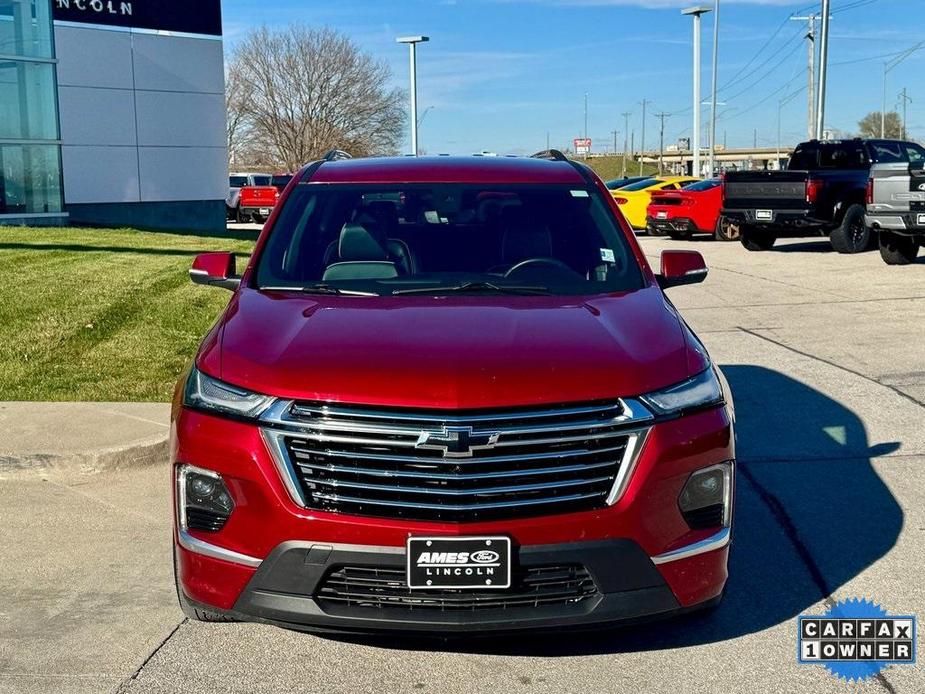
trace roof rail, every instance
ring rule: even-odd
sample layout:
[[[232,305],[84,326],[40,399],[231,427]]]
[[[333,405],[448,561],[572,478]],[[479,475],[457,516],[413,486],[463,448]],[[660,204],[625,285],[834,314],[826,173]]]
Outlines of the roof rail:
[[[548,149],[550,150],[545,150],[532,155],[531,158],[542,159],[552,161],[570,161],[561,151],[554,149]]]
[[[326,162],[338,161],[352,159],[352,155],[342,150],[332,149],[323,155],[322,160]]]

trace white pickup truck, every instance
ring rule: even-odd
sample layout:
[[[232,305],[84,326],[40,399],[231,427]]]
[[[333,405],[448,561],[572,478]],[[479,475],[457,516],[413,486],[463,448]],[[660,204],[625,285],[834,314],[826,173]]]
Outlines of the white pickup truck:
[[[905,265],[915,261],[919,249],[925,242],[925,156],[910,156],[910,161],[903,162],[874,164],[871,168],[867,192],[865,223],[867,227],[878,232],[881,256],[888,265]]]

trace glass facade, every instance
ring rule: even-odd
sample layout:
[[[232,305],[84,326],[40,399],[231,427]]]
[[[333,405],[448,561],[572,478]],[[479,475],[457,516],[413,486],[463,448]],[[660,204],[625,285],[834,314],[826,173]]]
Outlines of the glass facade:
[[[39,215],[55,215],[63,212],[60,151],[51,0],[0,0],[0,219]]]

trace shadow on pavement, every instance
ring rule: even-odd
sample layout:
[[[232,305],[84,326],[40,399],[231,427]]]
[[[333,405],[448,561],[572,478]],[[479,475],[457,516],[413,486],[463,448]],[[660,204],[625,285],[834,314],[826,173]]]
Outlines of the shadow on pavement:
[[[802,613],[837,590],[893,548],[903,524],[903,511],[872,467],[870,458],[897,450],[899,443],[886,443],[871,447],[863,422],[853,411],[822,393],[779,372],[756,366],[723,366],[736,399],[739,469],[734,537],[726,596],[717,610],[674,620],[596,632],[479,640],[474,641],[374,640],[374,644],[392,648],[436,649],[485,654],[546,656],[550,657],[669,649],[727,640],[774,627]]]

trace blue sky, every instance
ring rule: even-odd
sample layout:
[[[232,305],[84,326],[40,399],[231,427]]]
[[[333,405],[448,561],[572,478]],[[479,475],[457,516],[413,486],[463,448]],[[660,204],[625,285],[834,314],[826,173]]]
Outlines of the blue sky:
[[[392,67],[396,86],[407,87],[407,48],[395,43],[396,36],[427,33],[432,41],[419,48],[419,109],[430,108],[420,128],[421,147],[429,153],[471,153],[483,150],[520,154],[544,148],[548,131],[552,146],[564,147],[584,129],[584,93],[589,93],[589,132],[597,150],[613,148],[613,129],[619,130],[618,145],[623,148],[624,112],[631,111],[630,128],[641,141],[643,98],[651,101],[646,122],[646,144],[658,145],[658,120],[650,114],[667,111],[665,143],[691,134],[692,22],[678,11],[693,4],[713,5],[710,0],[405,0],[224,0],[225,31],[229,49],[249,28],[264,23],[274,27],[296,22],[333,28],[350,36],[365,50]],[[776,145],[779,100],[806,85],[807,48],[801,34],[807,23],[786,20],[789,15],[813,10],[812,0],[721,0],[719,86],[725,112],[717,123],[718,141],[733,146],[751,146],[756,128],[759,145]],[[853,132],[863,114],[880,109],[884,57],[925,40],[925,0],[833,0],[827,126]],[[893,70],[888,81],[888,107],[893,108],[903,87],[909,88],[909,133],[925,139],[925,48]],[[807,100],[805,89],[780,109],[782,138],[786,145],[806,138]],[[712,48],[712,14],[703,19],[704,98],[710,89],[709,61]]]

